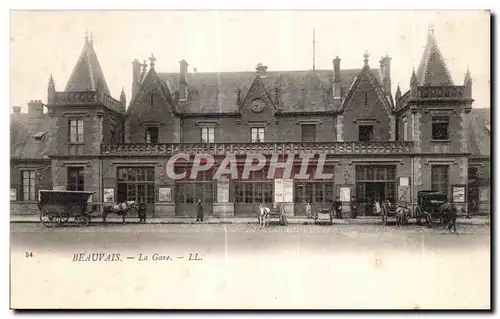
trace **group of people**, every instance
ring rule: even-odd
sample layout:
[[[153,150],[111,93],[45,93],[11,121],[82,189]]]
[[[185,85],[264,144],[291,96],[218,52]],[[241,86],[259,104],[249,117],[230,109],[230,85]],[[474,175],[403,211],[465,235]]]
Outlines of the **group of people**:
[[[331,211],[335,213],[335,218],[339,219],[343,219],[344,217],[343,213],[342,212],[342,203],[339,196],[337,196],[335,201],[333,201],[331,207]],[[351,217],[352,219],[356,219],[358,212],[358,202],[355,196],[352,196],[349,204],[350,208]],[[310,203],[308,201],[306,205],[306,209],[307,217],[312,219],[313,215],[313,214]]]

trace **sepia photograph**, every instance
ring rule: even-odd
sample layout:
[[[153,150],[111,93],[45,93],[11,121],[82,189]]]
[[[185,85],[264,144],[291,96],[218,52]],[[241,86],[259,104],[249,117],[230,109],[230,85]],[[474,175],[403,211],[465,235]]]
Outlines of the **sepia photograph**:
[[[462,310],[491,310],[491,243],[492,186],[491,163],[491,12],[486,10],[453,11],[419,10],[197,10],[11,10],[9,35],[10,197],[10,309],[197,309]]]

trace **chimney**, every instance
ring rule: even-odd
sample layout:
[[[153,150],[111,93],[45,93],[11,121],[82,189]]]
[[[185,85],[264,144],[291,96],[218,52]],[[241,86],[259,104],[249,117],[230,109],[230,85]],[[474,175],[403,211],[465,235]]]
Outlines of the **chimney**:
[[[380,66],[382,75],[382,85],[383,91],[386,95],[391,93],[391,88],[390,67],[391,59],[387,54],[386,56],[381,58],[380,62]]]
[[[141,64],[138,59],[136,59],[132,62],[133,68],[133,74],[132,93],[132,98],[133,100],[136,94],[139,89],[140,84],[141,68]]]
[[[21,112],[21,106],[14,106],[13,109],[13,113],[16,114],[20,114]]]
[[[267,66],[262,65],[262,63],[258,63],[256,69],[257,73],[260,78],[265,78],[267,75]]]
[[[337,55],[333,61],[333,96],[334,100],[340,100],[341,98],[341,91],[340,70],[340,64],[341,60]]]
[[[184,59],[179,62],[180,66],[179,90],[179,101],[183,101],[187,100],[188,94],[188,81],[187,83],[188,67],[189,65]]]
[[[29,118],[38,118],[43,116],[43,104],[41,100],[30,100],[32,101],[28,102],[28,110]]]

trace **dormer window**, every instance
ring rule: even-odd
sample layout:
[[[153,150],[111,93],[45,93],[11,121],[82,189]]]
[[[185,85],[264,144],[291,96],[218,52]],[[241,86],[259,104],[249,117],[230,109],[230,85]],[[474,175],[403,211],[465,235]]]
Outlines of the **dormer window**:
[[[368,103],[368,92],[366,91],[364,91],[364,104],[367,105]]]
[[[150,99],[149,103],[152,108],[154,105],[154,97],[155,93],[151,92],[150,94],[149,92],[149,97]]]
[[[148,144],[157,144],[158,142],[159,128],[157,127],[146,127],[145,138],[145,142]]]
[[[251,130],[251,139],[252,143],[257,143],[264,142],[264,127],[252,127]]]
[[[215,128],[213,127],[202,127],[201,130],[201,139],[202,143],[214,143]]]
[[[372,141],[373,139],[373,125],[360,125],[358,129],[358,135],[359,141],[365,142]]]

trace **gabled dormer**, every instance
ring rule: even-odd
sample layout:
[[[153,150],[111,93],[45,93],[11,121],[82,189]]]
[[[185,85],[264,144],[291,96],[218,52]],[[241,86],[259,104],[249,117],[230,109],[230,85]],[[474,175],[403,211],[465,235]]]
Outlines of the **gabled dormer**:
[[[391,102],[389,66],[390,61],[390,57],[383,58],[381,62],[382,66],[382,79],[384,83],[380,83],[376,76],[373,73],[369,65],[369,55],[366,51],[364,55],[364,65],[357,75],[340,107],[339,116],[342,122],[343,132],[343,136],[338,140],[351,141],[387,141],[394,140],[395,124],[392,104]]]
[[[140,75],[134,74],[139,71],[134,64],[133,68],[134,76],[134,81],[139,79],[134,96],[127,111],[126,136],[125,140],[129,143],[146,143],[150,144],[180,142],[180,120],[176,109],[176,105],[166,84],[161,81],[158,76],[155,69],[155,64],[156,58],[152,55],[150,58],[150,66],[148,71],[144,63]]]

